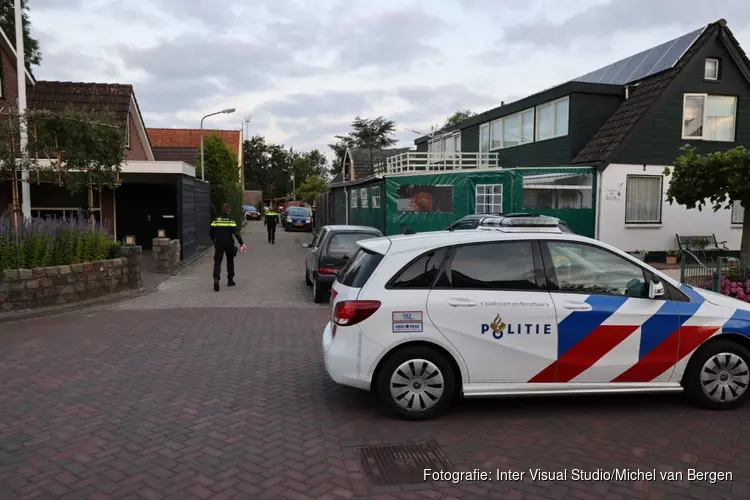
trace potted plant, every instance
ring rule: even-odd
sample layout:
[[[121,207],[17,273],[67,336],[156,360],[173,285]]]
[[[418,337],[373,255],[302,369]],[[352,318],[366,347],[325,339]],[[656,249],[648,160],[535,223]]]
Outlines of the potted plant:
[[[676,264],[677,262],[677,250],[671,249],[666,252],[666,264]]]
[[[639,260],[644,261],[645,261],[645,258],[649,251],[640,249],[636,249],[636,250],[629,252],[628,253]]]

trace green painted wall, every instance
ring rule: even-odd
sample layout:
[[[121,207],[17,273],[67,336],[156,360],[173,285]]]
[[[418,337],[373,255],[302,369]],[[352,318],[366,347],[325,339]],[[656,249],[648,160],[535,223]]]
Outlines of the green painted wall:
[[[357,193],[357,207],[350,207],[350,225],[361,225],[374,227],[385,233],[385,190],[383,180],[368,184],[348,187],[347,191],[355,190]],[[373,194],[378,195],[378,189],[380,198],[379,207],[373,207]],[[362,198],[366,199],[366,207],[363,207]],[[377,205],[377,198],[374,199]]]

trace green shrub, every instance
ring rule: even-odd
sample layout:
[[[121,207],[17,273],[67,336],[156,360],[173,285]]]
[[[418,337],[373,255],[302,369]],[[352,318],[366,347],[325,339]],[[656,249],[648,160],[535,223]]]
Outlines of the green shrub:
[[[26,269],[73,264],[115,258],[119,253],[120,243],[113,242],[108,230],[99,224],[93,230],[87,221],[78,218],[64,219],[49,218],[45,219],[38,218],[23,222],[19,237],[14,230],[10,214],[8,212],[0,218],[0,270],[21,268]]]

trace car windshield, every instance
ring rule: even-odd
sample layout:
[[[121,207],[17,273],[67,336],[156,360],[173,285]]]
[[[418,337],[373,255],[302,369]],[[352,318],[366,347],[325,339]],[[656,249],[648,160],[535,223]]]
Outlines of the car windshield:
[[[288,216],[299,217],[309,217],[310,215],[310,210],[304,207],[291,207],[287,209],[287,214]]]
[[[380,234],[360,232],[351,233],[344,233],[334,234],[331,238],[327,250],[328,256],[338,258],[351,257],[357,251],[358,247],[357,242],[362,240],[380,237]]]
[[[251,212],[257,212],[257,211],[256,207],[252,206],[247,206],[245,207],[246,211]]]

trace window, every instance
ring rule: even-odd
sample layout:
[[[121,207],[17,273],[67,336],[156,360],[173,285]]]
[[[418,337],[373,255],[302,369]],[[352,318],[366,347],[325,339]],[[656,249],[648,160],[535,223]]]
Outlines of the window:
[[[447,249],[438,249],[426,253],[418,258],[399,272],[393,280],[388,288],[397,289],[423,289],[431,287],[447,252]]]
[[[350,257],[355,254],[358,249],[357,241],[379,237],[380,235],[372,233],[353,232],[351,233],[334,233],[327,246],[327,256],[339,259],[346,257]]]
[[[367,188],[360,189],[361,208],[368,208],[368,192]]]
[[[357,208],[357,191],[356,189],[352,189],[350,193],[350,208]]]
[[[311,211],[306,207],[288,207],[286,213],[287,217],[311,217]]]
[[[503,147],[510,147],[518,145],[521,143],[521,114],[517,114],[505,118],[502,120],[503,126]]]
[[[731,208],[731,224],[743,224],[744,220],[744,208],[740,201],[735,201]]]
[[[737,98],[733,96],[719,96],[703,94],[684,94],[682,139],[695,139],[731,142],[735,141],[736,102]]]
[[[360,248],[339,273],[337,280],[343,285],[355,288],[362,288],[382,260],[383,255],[361,248]]]
[[[558,290],[564,292],[648,298],[648,287],[646,278],[642,269],[634,264],[612,253],[594,246],[573,242],[555,242],[551,241],[546,244],[552,259],[552,265]]]
[[[545,104],[536,107],[536,140],[538,141],[568,135],[569,99],[567,97]]]
[[[453,213],[453,186],[427,185],[402,185],[398,187],[397,196],[397,211],[402,212]]]
[[[486,165],[489,159],[490,145],[490,128],[489,124],[484,124],[480,126],[479,135],[479,150],[481,154],[481,163]]]
[[[521,133],[521,142],[524,143],[534,142],[534,111],[532,108],[521,113],[521,120],[522,124]]]
[[[460,131],[447,136],[444,136],[428,141],[428,152],[433,153],[451,153],[460,151],[461,139]]]
[[[480,184],[476,186],[475,192],[476,196],[475,205],[475,214],[491,214],[502,213],[503,209],[503,199],[502,195],[503,191],[503,184],[497,184],[491,185],[487,184]]]
[[[531,242],[525,241],[515,241],[496,243],[462,246],[457,248],[446,270],[436,284],[436,288],[504,290],[539,290],[535,278],[535,270]]]
[[[709,80],[719,80],[719,60],[717,59],[708,58],[705,60],[704,73],[704,79]]]
[[[373,186],[371,195],[372,199],[372,208],[380,208],[380,187],[378,186]]]
[[[593,207],[593,175],[586,173],[568,173],[563,172],[557,173],[526,175],[523,179],[523,208],[528,209],[589,209]]]
[[[491,144],[490,149],[497,149],[502,148],[502,120],[497,120],[490,123],[491,133]]]
[[[663,176],[627,175],[626,185],[625,223],[636,224],[641,223],[646,224],[661,223],[662,201],[662,190]]]

